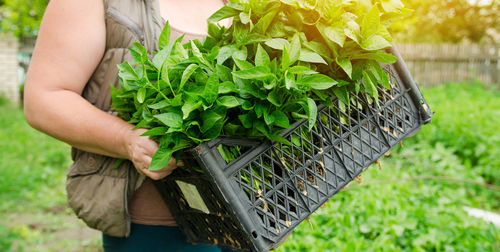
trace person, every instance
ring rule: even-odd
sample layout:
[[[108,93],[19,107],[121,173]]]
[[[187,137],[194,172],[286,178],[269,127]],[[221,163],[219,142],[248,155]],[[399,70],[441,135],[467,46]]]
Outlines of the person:
[[[143,43],[151,53],[157,49],[156,42],[167,19],[172,28],[172,38],[185,34],[184,41],[191,39],[202,39],[207,33],[206,19],[225,4],[222,0],[51,0],[46,9],[27,75],[25,93],[25,117],[31,126],[72,146],[72,158],[74,162],[68,172],[66,186],[69,205],[90,227],[103,231],[103,246],[105,251],[221,251],[218,247],[204,244],[192,245],[185,241],[163,200],[151,181],[165,178],[178,166],[183,166],[182,161],[173,159],[164,169],[156,171],[148,170],[151,159],[158,147],[156,142],[142,135],[146,129],[138,129],[117,117],[111,108],[110,85],[119,87],[117,64],[132,60],[128,49],[135,42]],[[117,163],[117,159],[126,159],[128,162]],[[227,22],[221,25],[231,25]]]

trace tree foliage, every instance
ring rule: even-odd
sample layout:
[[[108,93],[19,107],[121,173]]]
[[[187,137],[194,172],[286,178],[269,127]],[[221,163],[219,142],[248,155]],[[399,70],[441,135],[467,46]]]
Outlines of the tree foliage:
[[[37,35],[42,17],[49,0],[0,0],[0,31],[11,33],[18,38],[33,37]]]
[[[470,42],[477,43],[496,43],[500,34],[500,1],[494,0],[405,0],[404,3],[407,8],[414,10],[409,16],[392,27],[393,31],[397,33],[395,40],[399,42],[432,42],[437,43],[441,42],[450,43]]]

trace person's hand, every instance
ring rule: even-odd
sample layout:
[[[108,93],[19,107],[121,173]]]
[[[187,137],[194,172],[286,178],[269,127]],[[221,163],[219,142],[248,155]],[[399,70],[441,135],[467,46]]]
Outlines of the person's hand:
[[[128,159],[132,161],[138,172],[154,180],[158,180],[163,178],[167,176],[173,172],[178,166],[184,166],[184,163],[180,160],[177,162],[173,156],[171,160],[167,166],[160,170],[152,171],[148,170],[153,156],[158,149],[158,144],[147,136],[140,136],[148,130],[142,129],[137,129],[135,130],[129,130],[129,131],[126,137],[127,139],[127,145]]]

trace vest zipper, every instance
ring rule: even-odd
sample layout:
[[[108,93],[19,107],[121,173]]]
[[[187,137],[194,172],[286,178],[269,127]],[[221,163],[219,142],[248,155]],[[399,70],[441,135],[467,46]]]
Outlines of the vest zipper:
[[[108,7],[106,11],[107,15],[109,16],[117,22],[123,25],[129,29],[136,37],[140,42],[142,44],[144,44],[144,33],[140,27],[132,20],[128,17],[121,13],[117,10],[111,7]]]

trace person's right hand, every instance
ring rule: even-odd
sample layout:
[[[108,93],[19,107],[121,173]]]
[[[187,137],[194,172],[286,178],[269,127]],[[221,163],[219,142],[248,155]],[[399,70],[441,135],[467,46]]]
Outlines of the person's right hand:
[[[154,180],[158,180],[163,178],[167,176],[173,172],[178,166],[184,166],[183,162],[180,160],[177,162],[173,156],[168,165],[162,169],[154,171],[150,171],[149,168],[152,158],[158,149],[158,144],[147,136],[140,136],[148,130],[142,129],[137,129],[135,130],[130,130],[126,136],[127,140],[127,145],[128,159],[132,161],[134,165],[138,172]]]

